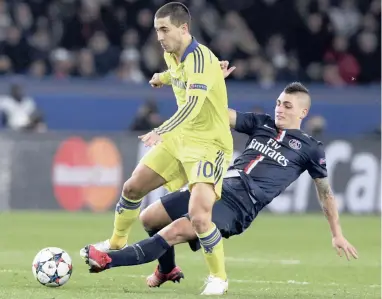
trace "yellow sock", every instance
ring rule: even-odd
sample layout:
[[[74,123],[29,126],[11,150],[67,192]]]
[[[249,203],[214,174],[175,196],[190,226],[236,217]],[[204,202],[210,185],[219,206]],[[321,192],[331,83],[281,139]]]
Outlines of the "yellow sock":
[[[216,227],[216,225],[212,222],[213,227],[206,232],[198,235],[198,237],[203,248],[203,253],[211,275],[218,277],[224,280],[228,278],[225,269],[225,263],[223,241],[220,232]]]
[[[129,233],[130,233],[131,227],[134,222],[138,217],[140,212],[140,207],[142,199],[136,200],[130,200],[122,195],[116,207],[114,224],[114,228],[112,236],[110,239],[110,245],[112,249],[119,249],[123,247],[127,242]]]

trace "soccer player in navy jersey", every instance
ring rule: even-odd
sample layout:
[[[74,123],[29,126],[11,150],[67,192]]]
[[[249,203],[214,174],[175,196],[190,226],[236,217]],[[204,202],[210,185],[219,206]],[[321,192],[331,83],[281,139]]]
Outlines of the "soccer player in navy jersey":
[[[302,120],[307,116],[311,105],[311,100],[308,89],[297,81],[286,86],[276,101],[274,118],[266,114],[242,113],[230,109],[230,126],[235,130],[248,136],[245,149],[228,170],[223,181],[222,198],[213,206],[212,219],[224,238],[240,234],[249,227],[260,211],[282,192],[306,170],[315,182],[319,200],[330,227],[333,246],[341,257],[343,251],[347,258],[358,258],[357,250],[343,236],[335,199],[328,180],[325,155],[323,144],[300,130]],[[175,255],[173,246],[180,243],[188,242],[194,251],[200,249],[200,242],[192,228],[187,212],[190,196],[188,188],[164,196],[141,213],[140,218],[151,237],[119,251],[105,253],[97,250],[93,245],[87,246],[87,260],[91,272],[98,272],[115,267],[143,264],[159,258],[159,265],[154,273],[146,279],[149,287],[158,287],[168,280],[179,281],[183,276],[181,269],[175,265]]]

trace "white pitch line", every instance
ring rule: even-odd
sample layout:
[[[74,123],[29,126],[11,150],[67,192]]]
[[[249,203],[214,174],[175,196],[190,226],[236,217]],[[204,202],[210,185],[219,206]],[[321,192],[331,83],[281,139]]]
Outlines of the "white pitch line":
[[[280,260],[279,262],[280,264],[289,265],[294,265],[301,264],[301,261],[299,260]]]
[[[303,281],[304,282],[292,280],[284,281],[277,281],[259,280],[243,280],[233,279],[229,279],[229,282],[231,282],[245,284],[249,284],[253,283],[262,284],[292,284],[303,285],[307,285],[311,283],[307,282]]]
[[[227,257],[224,258],[228,261],[229,261],[241,263],[251,263],[256,264],[261,263],[259,264],[267,263],[265,264],[272,263],[289,265],[294,265],[299,264],[302,262],[300,260],[290,259],[285,259],[277,260],[269,259],[249,258],[240,258],[227,256]]]
[[[381,288],[381,285],[379,285],[373,284],[375,285],[371,285],[368,287],[373,288]]]
[[[346,286],[345,284],[331,283],[314,283],[303,281],[297,281],[293,280],[281,281],[264,280],[230,279],[229,278],[229,282],[241,284],[282,284],[305,285],[310,285],[315,284],[329,287],[330,286],[335,286],[337,287],[342,286]],[[17,271],[10,269],[0,269],[0,273],[26,273],[30,271],[24,270],[15,270]],[[129,278],[145,278],[149,275],[141,275],[127,274],[122,276]],[[366,285],[366,287],[375,288],[381,288],[381,285],[374,284],[372,285]],[[89,274],[87,273],[79,273],[77,272],[73,275],[78,276],[87,276],[88,278]],[[200,281],[205,281],[202,279],[200,279]]]
[[[0,273],[23,273],[28,272],[24,270],[16,271],[8,269],[0,269]]]
[[[241,263],[250,264],[272,264],[293,265],[297,265],[301,264],[301,260],[291,259],[269,259],[263,258],[265,259],[255,258],[241,258],[229,256],[225,256],[225,260],[229,262]],[[185,259],[189,260],[190,258],[189,256],[185,255],[177,255],[178,260],[179,259]],[[200,256],[196,256],[192,258],[194,259],[201,260],[204,259]]]
[[[292,265],[298,265],[323,266],[333,266],[329,263],[323,265],[322,262],[316,261],[303,261],[296,259],[283,259],[261,258],[239,257],[225,256],[225,260],[229,262],[248,264],[269,264]],[[185,260],[189,261],[192,258],[192,260],[205,260],[201,255],[196,255],[191,257],[188,255],[178,254],[180,255],[176,255],[176,259]],[[380,268],[381,267],[380,263],[376,262],[370,262],[363,263],[365,267],[371,267],[376,268],[376,267]]]

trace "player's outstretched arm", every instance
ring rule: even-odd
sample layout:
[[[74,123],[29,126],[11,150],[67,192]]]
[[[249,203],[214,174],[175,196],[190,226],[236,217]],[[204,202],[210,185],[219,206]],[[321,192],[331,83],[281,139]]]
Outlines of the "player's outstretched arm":
[[[319,200],[321,204],[324,214],[327,219],[329,223],[332,235],[332,245],[336,250],[339,256],[342,256],[342,251],[344,252],[348,260],[350,260],[350,254],[354,258],[358,258],[358,253],[354,246],[347,241],[343,235],[339,219],[339,215],[334,195],[332,191],[327,177],[314,179]]]

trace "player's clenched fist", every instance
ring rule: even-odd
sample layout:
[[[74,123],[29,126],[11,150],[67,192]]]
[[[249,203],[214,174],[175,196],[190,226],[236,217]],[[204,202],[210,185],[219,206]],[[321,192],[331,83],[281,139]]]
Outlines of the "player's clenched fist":
[[[163,86],[163,84],[160,80],[159,75],[160,75],[159,73],[155,73],[149,82],[150,85],[155,88],[159,88]]]

